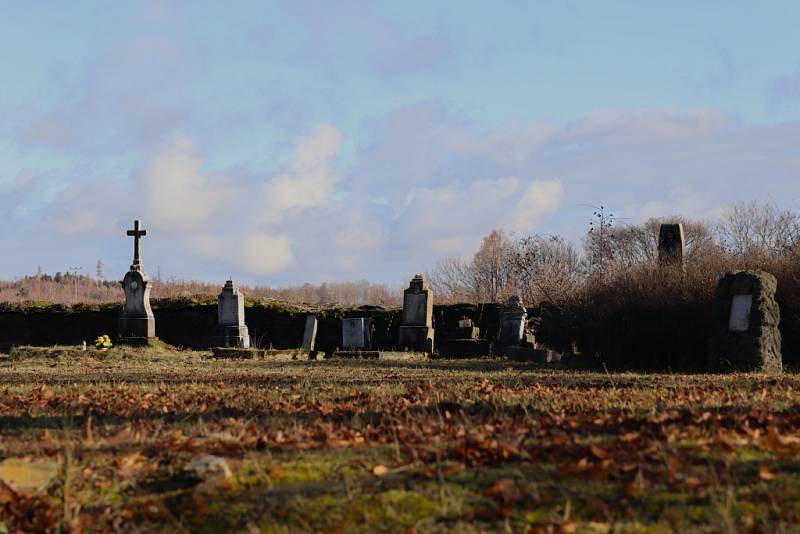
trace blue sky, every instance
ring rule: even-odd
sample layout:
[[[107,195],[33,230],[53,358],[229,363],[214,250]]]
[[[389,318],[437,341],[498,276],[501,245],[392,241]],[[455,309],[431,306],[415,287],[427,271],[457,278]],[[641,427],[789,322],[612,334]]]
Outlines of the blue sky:
[[[605,204],[630,222],[674,214],[712,220],[728,202],[771,199],[792,210],[798,205],[800,160],[800,2],[695,1],[689,2],[384,2],[53,2],[0,4],[0,148],[1,278],[10,278],[43,268],[51,272],[80,264],[87,272],[102,257],[109,278],[121,277],[130,262],[131,245],[123,232],[137,216],[151,232],[143,244],[145,265],[168,276],[222,281],[228,274],[246,282],[276,285],[362,278],[399,283],[447,256],[470,256],[486,233],[497,226],[519,233],[560,233],[579,241],[591,214],[581,203]]]

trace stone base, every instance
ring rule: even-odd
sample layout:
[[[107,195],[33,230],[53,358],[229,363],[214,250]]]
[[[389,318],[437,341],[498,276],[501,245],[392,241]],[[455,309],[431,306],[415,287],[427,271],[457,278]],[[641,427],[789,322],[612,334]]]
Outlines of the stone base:
[[[472,358],[488,356],[490,353],[490,343],[485,340],[455,339],[453,340],[445,340],[440,343],[439,350],[440,357],[449,358]]]
[[[456,328],[455,333],[454,339],[463,340],[478,340],[480,336],[480,331],[479,327],[472,326],[470,327],[460,327]]]
[[[547,363],[550,361],[549,356],[549,351],[545,349],[538,349],[526,347],[510,347],[504,347],[503,354],[508,358],[515,361],[519,361],[541,363]]]
[[[420,326],[400,326],[399,333],[399,338],[398,345],[400,349],[421,352],[432,353],[434,342],[434,329],[430,327]]]
[[[213,358],[228,359],[290,359],[294,360],[307,359],[311,359],[309,352],[303,349],[264,349],[248,348],[226,347],[217,347],[212,349]]]
[[[380,351],[356,350],[338,350],[332,354],[330,358],[357,359],[380,359]]]
[[[131,344],[131,342],[144,340],[145,345],[148,339],[156,337],[155,330],[155,317],[134,318],[128,317],[121,317],[119,320],[119,337],[122,342]]]
[[[247,326],[223,326],[219,328],[215,341],[218,346],[223,347],[250,348],[250,340]]]

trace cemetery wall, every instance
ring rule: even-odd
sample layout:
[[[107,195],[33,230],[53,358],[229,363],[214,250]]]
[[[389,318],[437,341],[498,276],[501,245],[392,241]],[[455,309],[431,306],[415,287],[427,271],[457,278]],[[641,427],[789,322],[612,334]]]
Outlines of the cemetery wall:
[[[249,303],[245,310],[245,317],[254,347],[293,348],[301,346],[306,315],[314,312],[318,317],[318,329],[316,345],[318,350],[329,351],[341,345],[341,319],[348,317],[369,317],[373,326],[372,341],[375,348],[381,350],[391,349],[396,344],[402,317],[401,308],[372,307],[311,309],[276,303]],[[107,334],[116,338],[120,309],[119,305],[82,306],[40,305],[0,306],[0,350],[15,345],[47,346],[61,344],[79,345],[84,339],[90,344],[98,335]],[[170,301],[154,300],[153,305],[157,337],[172,345],[190,348],[205,349],[213,346],[217,323],[217,302]],[[448,331],[453,331],[462,317],[469,317],[492,339],[499,324],[499,305],[489,304],[474,305],[456,304],[434,306],[434,321],[438,339],[448,338]]]

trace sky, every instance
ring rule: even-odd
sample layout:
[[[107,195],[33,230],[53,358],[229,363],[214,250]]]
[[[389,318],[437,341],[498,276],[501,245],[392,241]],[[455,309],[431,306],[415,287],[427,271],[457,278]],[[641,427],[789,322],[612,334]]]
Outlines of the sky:
[[[107,279],[121,279],[132,260],[132,241],[124,232],[139,218],[148,232],[141,245],[146,270],[170,278],[224,282],[228,276],[246,283],[275,286],[361,279],[396,284],[433,267],[443,257],[469,257],[494,227],[518,234],[561,234],[579,244],[592,216],[586,204],[607,206],[626,225],[675,214],[711,221],[731,202],[768,201],[796,211],[800,194],[800,3],[793,1],[492,1],[160,1],[0,2],[0,278],[9,279],[42,269],[50,273],[77,266],[90,275],[101,258]]]

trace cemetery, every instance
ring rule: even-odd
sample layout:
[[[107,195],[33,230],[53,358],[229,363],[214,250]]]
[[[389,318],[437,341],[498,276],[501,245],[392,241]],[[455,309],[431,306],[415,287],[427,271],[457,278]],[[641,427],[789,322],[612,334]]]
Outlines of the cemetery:
[[[794,349],[796,320],[782,311],[776,276],[760,270],[731,271],[718,280],[703,311],[664,299],[657,308],[609,321],[600,315],[569,322],[570,308],[527,304],[516,294],[499,303],[439,304],[424,274],[411,277],[400,307],[324,307],[251,300],[232,278],[220,284],[217,299],[154,300],[142,253],[145,229],[135,220],[133,261],[120,282],[124,305],[81,305],[3,304],[0,313],[0,378],[6,386],[0,405],[4,427],[0,479],[7,504],[2,517],[24,530],[81,529],[105,531],[132,525],[147,529],[173,524],[194,532],[231,529],[348,530],[423,529],[429,524],[453,524],[465,529],[531,525],[553,532],[609,531],[611,523],[631,528],[716,530],[726,521],[746,526],[791,523],[800,500],[800,479],[791,467],[800,455],[795,394],[800,386]],[[657,262],[648,275],[692,284],[692,271],[686,268],[683,225],[664,224],[659,232]],[[681,318],[681,336],[665,326],[670,313]],[[720,505],[723,495],[736,496],[737,502]],[[615,347],[608,350],[604,336],[613,336]],[[653,360],[630,360],[639,351]]]
[[[717,534],[800,533],[800,62],[799,2],[556,2],[545,0],[474,2],[145,0],[130,2],[5,2],[1,11],[0,158],[0,533],[66,533]]]

